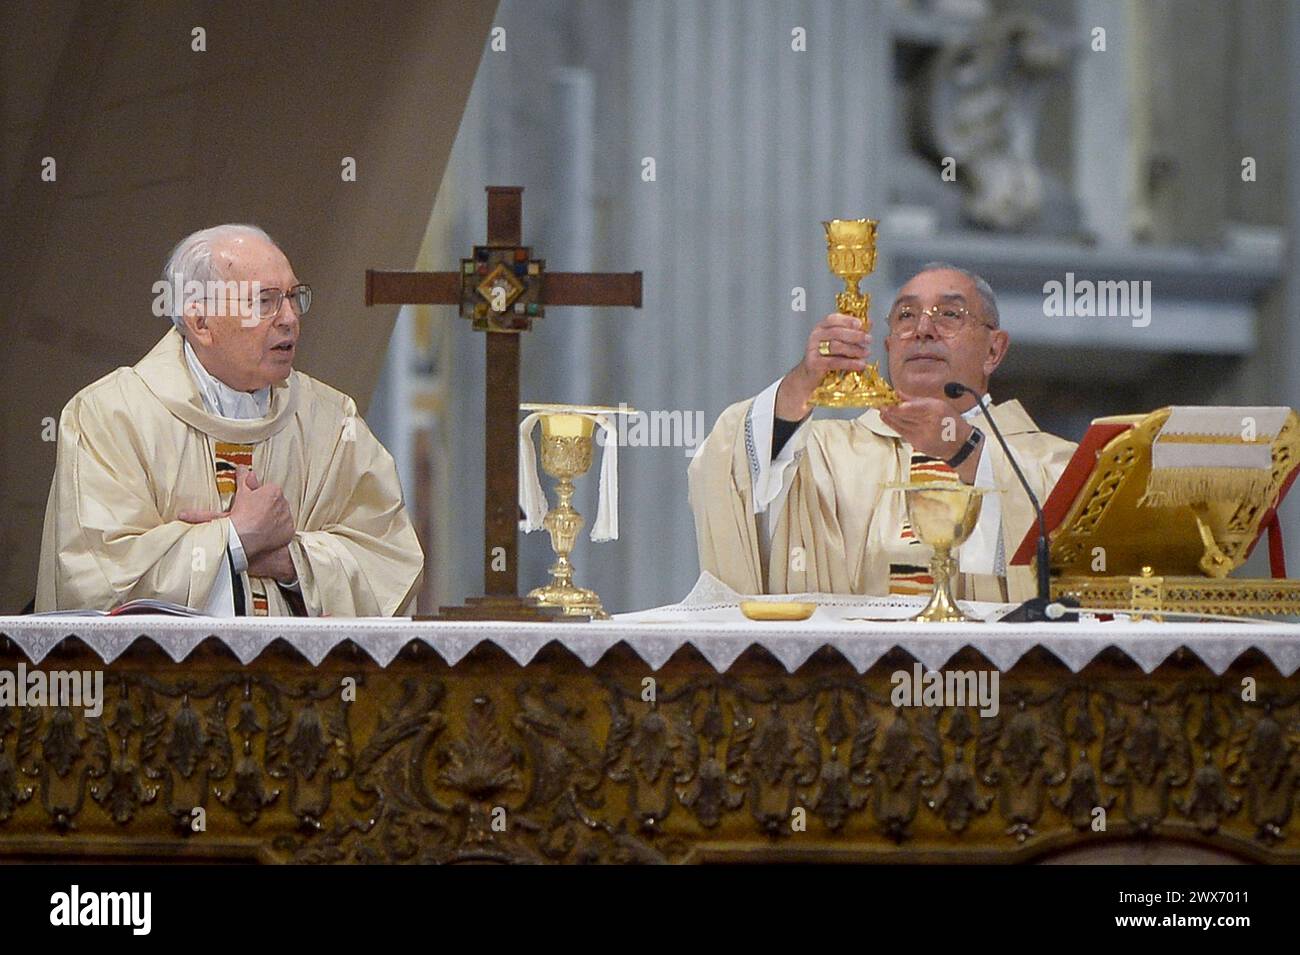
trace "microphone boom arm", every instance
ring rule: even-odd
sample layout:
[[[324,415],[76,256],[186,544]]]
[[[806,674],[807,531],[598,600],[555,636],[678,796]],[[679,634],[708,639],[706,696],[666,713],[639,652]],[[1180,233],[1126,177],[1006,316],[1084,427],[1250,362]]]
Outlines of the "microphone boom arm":
[[[958,398],[965,392],[973,396],[994,433],[997,440],[1011,464],[1014,472],[1035,510],[1038,528],[1037,553],[1037,601],[1044,609],[1051,602],[1050,589],[1050,573],[1048,539],[1044,514],[1038,498],[1034,493],[990,412],[983,396],[967,386],[958,382],[948,382],[943,391],[950,398]]]

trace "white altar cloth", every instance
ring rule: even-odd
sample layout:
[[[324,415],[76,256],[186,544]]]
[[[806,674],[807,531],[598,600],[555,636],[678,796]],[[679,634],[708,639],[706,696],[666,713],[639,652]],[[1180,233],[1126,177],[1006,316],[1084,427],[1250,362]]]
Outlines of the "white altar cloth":
[[[745,619],[735,605],[735,595],[704,579],[681,604],[617,616],[610,621],[537,623],[456,621],[413,621],[407,618],[182,618],[166,616],[82,617],[0,616],[0,634],[15,642],[31,663],[38,664],[60,643],[75,635],[109,664],[140,639],[150,639],[178,664],[208,637],[222,642],[244,664],[256,659],[272,642],[282,639],[315,666],[344,641],[351,641],[382,667],[391,663],[404,646],[419,640],[452,666],[482,642],[492,642],[522,666],[528,664],[545,645],[556,641],[587,666],[594,666],[611,647],[623,642],[655,671],[688,643],[721,673],[752,646],[765,648],[791,673],[822,647],[832,647],[861,674],[894,647],[906,651],[928,668],[939,669],[966,646],[976,649],[998,668],[1009,669],[1029,650],[1041,646],[1077,673],[1107,647],[1117,648],[1149,673],[1182,647],[1219,675],[1246,650],[1257,649],[1286,677],[1300,668],[1300,623],[1198,623],[1087,619],[1079,623],[1006,624],[1002,623],[917,624],[899,620],[859,619],[908,616],[921,608],[921,598],[870,598],[807,594],[820,606],[809,620],[798,622],[756,622]],[[965,605],[971,611],[996,616],[1005,606]]]

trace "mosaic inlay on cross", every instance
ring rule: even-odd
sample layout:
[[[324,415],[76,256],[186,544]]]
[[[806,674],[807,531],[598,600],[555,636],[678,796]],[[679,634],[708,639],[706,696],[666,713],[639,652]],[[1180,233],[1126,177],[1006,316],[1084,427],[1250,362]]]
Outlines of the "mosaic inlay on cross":
[[[518,421],[521,333],[530,329],[532,320],[543,316],[545,306],[641,306],[642,273],[580,273],[546,272],[544,259],[533,259],[531,247],[522,246],[522,187],[488,187],[487,192],[487,245],[474,247],[472,258],[462,260],[460,272],[366,271],[366,304],[432,304],[459,305],[461,314],[486,335],[485,406],[484,596],[470,598],[464,606],[441,607],[438,617],[484,619],[557,619],[559,612],[518,594]]]

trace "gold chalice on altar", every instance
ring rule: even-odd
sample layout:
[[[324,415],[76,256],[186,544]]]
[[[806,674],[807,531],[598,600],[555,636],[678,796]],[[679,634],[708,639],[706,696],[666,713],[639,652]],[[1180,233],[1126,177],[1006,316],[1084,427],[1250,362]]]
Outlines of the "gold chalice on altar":
[[[926,607],[911,619],[924,622],[958,622],[977,621],[959,609],[952,594],[952,579],[957,571],[957,562],[951,552],[968,539],[977,523],[985,490],[956,482],[931,482],[889,485],[888,489],[902,491],[905,496],[909,522],[918,538],[934,550],[929,569],[934,581],[932,597]]]
[[[858,318],[864,330],[870,330],[869,308],[871,295],[859,291],[859,282],[874,271],[876,260],[876,245],[877,221],[869,219],[833,219],[822,223],[827,235],[827,257],[830,270],[845,281],[845,289],[836,295],[837,311]],[[882,407],[899,403],[899,397],[871,363],[862,371],[832,371],[827,373],[809,400],[812,405],[827,407]]]
[[[541,419],[541,459],[543,470],[556,480],[557,505],[549,509],[542,521],[549,534],[557,560],[550,568],[551,582],[528,593],[544,605],[560,608],[568,615],[607,619],[599,597],[594,591],[574,585],[574,569],[569,557],[585,520],[571,504],[575,478],[587,472],[592,464],[595,419],[576,412],[544,413]]]

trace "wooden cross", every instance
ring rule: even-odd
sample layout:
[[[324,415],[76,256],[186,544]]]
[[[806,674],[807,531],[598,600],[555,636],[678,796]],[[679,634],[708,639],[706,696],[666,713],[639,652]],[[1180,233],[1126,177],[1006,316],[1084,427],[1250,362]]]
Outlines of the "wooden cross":
[[[546,273],[544,260],[532,258],[531,248],[522,246],[522,187],[488,186],[487,191],[487,245],[474,247],[473,258],[462,260],[460,272],[415,272],[366,270],[366,304],[457,304],[478,330],[486,331],[485,414],[484,596],[471,598],[465,606],[440,608],[439,617],[466,619],[556,619],[560,611],[539,606],[534,599],[518,595],[517,553],[518,523],[518,418],[521,332],[529,330],[532,319],[544,316],[544,306],[642,306],[642,273]]]

